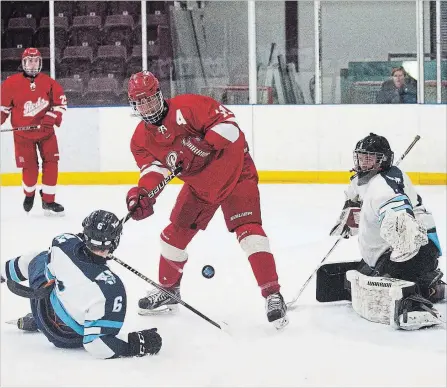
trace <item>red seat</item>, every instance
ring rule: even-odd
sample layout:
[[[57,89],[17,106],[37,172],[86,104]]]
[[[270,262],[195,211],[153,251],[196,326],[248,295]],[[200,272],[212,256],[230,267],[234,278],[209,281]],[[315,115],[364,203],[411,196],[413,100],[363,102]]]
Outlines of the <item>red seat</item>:
[[[105,76],[112,74],[116,77],[122,78],[125,74],[126,52],[126,47],[119,45],[107,45],[103,46],[99,46],[97,56],[94,61],[93,65],[96,73]]]
[[[131,44],[132,38],[132,33],[134,25],[133,19],[131,15],[111,15],[106,17],[106,21],[104,27],[104,44],[109,45],[119,43],[129,49]]]
[[[6,35],[5,42],[8,47],[15,47],[24,48],[33,46],[33,36],[35,32],[36,28],[36,20],[31,17],[22,17],[18,18],[13,18],[9,19],[8,26],[6,31]]]
[[[10,71],[15,72],[19,71],[19,68],[21,64],[21,57],[24,49],[20,48],[7,48],[1,50],[1,63],[2,71]]]
[[[75,16],[74,18],[72,27],[70,28],[71,36],[71,41],[74,46],[88,45],[96,49],[101,40],[100,32],[101,32],[101,16]]]
[[[68,38],[68,17],[63,17],[55,16],[54,20],[55,30],[55,46],[60,49],[64,49],[67,44]],[[49,18],[44,16],[41,20],[40,24],[35,36],[35,45],[43,47],[49,47],[50,42],[49,23]]]
[[[62,75],[69,76],[77,74],[81,76],[82,78],[89,74],[91,69],[91,65],[93,60],[93,52],[92,47],[88,46],[70,46],[65,48],[63,57],[60,63],[60,70]]]
[[[100,78],[94,78],[90,79],[87,89],[83,97],[85,102],[90,105],[115,105],[118,101],[118,83],[116,79],[107,77]]]
[[[71,106],[76,106],[83,105],[83,98],[84,86],[82,80],[79,78],[59,78],[58,81],[64,90],[64,92],[67,97],[68,105]]]

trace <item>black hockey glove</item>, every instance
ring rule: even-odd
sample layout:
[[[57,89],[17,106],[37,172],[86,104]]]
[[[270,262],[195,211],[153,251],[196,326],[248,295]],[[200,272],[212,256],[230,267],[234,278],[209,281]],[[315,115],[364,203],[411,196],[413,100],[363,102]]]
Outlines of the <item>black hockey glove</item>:
[[[151,328],[153,329],[139,331],[137,332],[132,332],[128,334],[129,352],[129,356],[134,356],[141,357],[147,354],[153,355],[157,354],[160,350],[162,346],[162,340],[161,336],[157,332],[157,328]]]

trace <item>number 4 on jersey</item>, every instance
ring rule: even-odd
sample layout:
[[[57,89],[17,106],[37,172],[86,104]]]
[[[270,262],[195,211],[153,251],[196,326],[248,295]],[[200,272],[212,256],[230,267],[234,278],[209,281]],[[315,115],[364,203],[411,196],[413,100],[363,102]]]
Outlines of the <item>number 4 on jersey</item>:
[[[186,125],[187,123],[180,109],[177,109],[176,112],[176,121],[178,125]]]

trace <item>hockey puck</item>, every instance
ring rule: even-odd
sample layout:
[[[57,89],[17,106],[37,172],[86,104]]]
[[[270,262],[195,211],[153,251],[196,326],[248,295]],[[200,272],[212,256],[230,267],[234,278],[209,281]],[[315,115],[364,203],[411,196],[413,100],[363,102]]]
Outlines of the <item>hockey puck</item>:
[[[210,265],[205,265],[202,270],[202,274],[205,278],[209,279],[215,276],[215,272],[214,268]]]

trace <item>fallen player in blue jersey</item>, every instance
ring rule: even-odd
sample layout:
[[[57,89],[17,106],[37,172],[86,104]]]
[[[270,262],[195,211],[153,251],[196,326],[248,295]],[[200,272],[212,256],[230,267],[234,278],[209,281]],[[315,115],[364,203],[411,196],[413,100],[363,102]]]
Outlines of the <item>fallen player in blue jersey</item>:
[[[94,357],[103,359],[134,356],[155,355],[161,350],[162,340],[156,328],[129,333],[126,341],[117,337],[123,325],[126,313],[126,292],[122,281],[107,265],[108,255],[118,247],[122,230],[122,226],[115,214],[102,210],[96,210],[83,220],[83,233],[75,234],[63,234],[55,237],[49,250],[34,254],[23,255],[7,261],[1,268],[2,282],[6,280],[11,291],[30,297],[32,313],[19,320],[19,327],[42,332],[58,348],[78,348],[83,346]],[[29,279],[29,288],[18,284]]]

